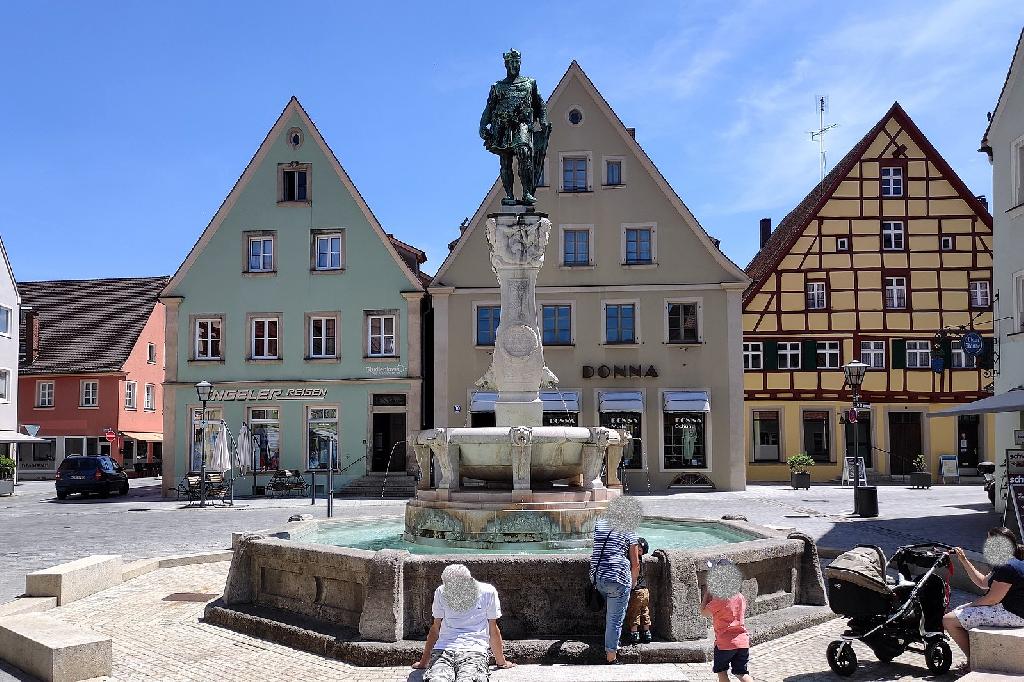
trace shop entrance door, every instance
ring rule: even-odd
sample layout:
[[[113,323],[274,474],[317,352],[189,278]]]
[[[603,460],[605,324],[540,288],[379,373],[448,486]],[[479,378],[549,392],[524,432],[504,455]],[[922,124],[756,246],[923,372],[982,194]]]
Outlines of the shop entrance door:
[[[889,424],[890,454],[890,475],[907,475],[913,471],[912,462],[922,451],[921,412],[890,412],[888,416]]]
[[[858,420],[856,424],[845,423],[845,437],[847,457],[863,457],[867,469],[873,469],[873,450],[871,440],[871,428],[870,413],[862,412],[858,415]]]
[[[374,413],[372,417],[372,433],[371,472],[404,472],[406,467],[406,413]]]
[[[961,473],[965,469],[976,469],[979,463],[980,425],[980,415],[958,415],[958,462]]]

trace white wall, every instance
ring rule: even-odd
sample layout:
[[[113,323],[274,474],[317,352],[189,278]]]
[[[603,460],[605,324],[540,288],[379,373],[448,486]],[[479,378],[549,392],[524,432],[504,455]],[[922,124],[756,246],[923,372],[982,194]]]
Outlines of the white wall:
[[[17,388],[18,368],[19,324],[20,301],[7,260],[7,255],[2,243],[0,241],[0,305],[11,310],[8,334],[0,334],[0,369],[8,370],[10,374],[7,400],[0,400],[0,430],[17,430],[17,402],[18,392]]]

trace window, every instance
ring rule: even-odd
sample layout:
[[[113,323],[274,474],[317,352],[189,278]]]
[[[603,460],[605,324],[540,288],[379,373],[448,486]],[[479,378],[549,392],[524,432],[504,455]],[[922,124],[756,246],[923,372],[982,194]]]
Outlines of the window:
[[[860,361],[872,369],[883,369],[885,366],[885,342],[880,340],[875,341],[860,341]]]
[[[905,246],[904,223],[897,221],[883,221],[882,244],[884,250],[904,250]]]
[[[0,335],[8,336],[11,334],[12,314],[11,308],[0,305]]]
[[[753,450],[753,462],[760,462],[765,461],[772,462],[777,462],[781,460],[780,437],[780,420],[778,411],[754,410],[753,415],[752,442]]]
[[[954,248],[954,238],[951,236],[942,236],[940,242],[940,247],[942,251],[952,251]]]
[[[91,380],[81,381],[80,407],[98,407],[98,382]]]
[[[987,280],[974,280],[969,282],[969,303],[971,308],[990,308],[992,303],[991,294],[991,283]]]
[[[276,470],[280,468],[280,448],[281,436],[279,410],[275,408],[249,408],[249,423],[254,441],[254,469],[258,471],[271,470]]]
[[[827,462],[831,461],[830,446],[830,413],[826,411],[805,411],[802,416],[803,430],[803,443],[805,452],[818,462]]]
[[[55,390],[55,384],[51,381],[37,381],[36,388],[36,407],[41,407],[45,408],[54,406]]]
[[[631,344],[636,343],[635,326],[635,304],[607,304],[605,308],[605,343],[610,344]]]
[[[0,401],[4,402],[8,402],[10,398],[10,371],[6,369],[0,369]]]
[[[849,250],[849,239],[846,237],[839,237],[836,242],[837,246],[837,251],[844,252]]]
[[[806,284],[806,305],[807,309],[824,309],[826,306],[826,287],[824,282],[810,282]]]
[[[743,366],[745,370],[759,370],[763,368],[762,342],[743,342]]]
[[[567,266],[585,266],[590,264],[590,229],[567,229],[563,231],[563,264]]]
[[[278,359],[279,323],[278,318],[253,318],[251,322],[251,359]]]
[[[338,465],[338,409],[334,407],[327,408],[321,407],[308,407],[307,412],[307,468],[311,470],[322,469],[327,469],[329,462],[333,464],[333,468],[337,471]]]
[[[1014,165],[1013,181],[1014,195],[1011,208],[1024,203],[1024,136],[1014,143],[1011,161]]]
[[[537,182],[537,187],[545,187],[549,186],[547,178],[547,160],[545,160],[540,170]]]
[[[625,233],[625,264],[648,264],[653,262],[652,239],[652,228],[626,228]]]
[[[157,360],[156,345],[153,343],[147,343],[147,362],[150,364],[155,364]]]
[[[700,341],[698,322],[698,303],[667,303],[667,330],[669,343],[696,343]]]
[[[881,170],[881,195],[884,197],[899,197],[903,196],[903,171],[902,167],[883,167]]]
[[[822,369],[836,369],[840,367],[840,341],[818,341],[816,346],[817,350],[817,368]]]
[[[571,125],[578,126],[583,120],[583,114],[580,108],[576,107],[573,107],[568,110],[567,115],[567,119]]]
[[[342,238],[341,234],[329,234],[327,235],[318,235],[315,239],[315,270],[337,270],[342,268]]]
[[[779,342],[778,347],[778,368],[791,370],[800,369],[801,363],[801,346],[800,342]]]
[[[191,449],[189,461],[189,472],[197,473],[201,470],[204,452],[209,463],[210,454],[214,452],[219,438],[223,432],[216,423],[223,419],[223,410],[219,407],[207,407],[205,418],[202,409],[192,409],[192,432]]]
[[[336,343],[337,335],[337,317],[314,316],[310,318],[309,336],[310,340],[309,357],[314,358],[332,358],[337,357]]]
[[[293,149],[297,149],[302,145],[304,138],[301,128],[293,127],[287,132],[287,139],[288,143]]]
[[[642,426],[643,416],[642,412],[618,411],[599,411],[599,425],[605,427],[628,432],[633,438],[623,450],[622,457],[622,468],[629,470],[643,469],[643,441],[642,436],[643,430]]]
[[[907,292],[906,277],[898,276],[900,277],[885,277],[885,307],[891,309],[902,309],[906,307],[907,301]]]
[[[196,323],[195,340],[195,360],[206,360],[221,359],[222,319],[197,319]]]
[[[126,409],[133,410],[137,409],[137,382],[133,381],[128,381],[125,383],[124,406]]]
[[[957,340],[951,340],[951,359],[952,367],[956,369],[973,369],[977,367],[977,356],[970,355],[964,352],[961,341]]]
[[[390,315],[367,315],[368,340],[367,351],[369,357],[390,357],[396,355],[396,316]]]
[[[281,202],[305,202],[309,200],[308,180],[309,167],[295,164],[282,168],[281,177]]]
[[[144,389],[144,409],[147,411],[154,411],[156,402],[155,399],[155,384],[146,383]]]
[[[476,318],[476,345],[483,346],[494,346],[496,335],[496,331],[500,323],[500,306],[494,305],[482,305],[477,307]]]
[[[909,369],[926,369],[930,368],[931,360],[930,345],[929,341],[913,340],[906,341],[906,367]]]
[[[272,236],[249,237],[248,266],[248,272],[270,272],[274,270],[274,240]]]
[[[543,343],[546,345],[571,345],[572,341],[571,334],[571,305],[542,305]]]
[[[605,165],[605,184],[609,186],[617,186],[623,184],[622,177],[622,161],[618,159],[613,160],[606,160]]]
[[[584,192],[588,191],[587,165],[588,160],[587,157],[574,157],[568,156],[562,158],[563,185],[561,189],[565,192]]]
[[[707,467],[707,461],[705,445],[705,412],[666,412],[663,417],[664,455],[664,468],[669,469],[702,469]]]
[[[1016,329],[1018,333],[1024,332],[1024,273],[1016,273],[1014,276],[1014,309],[1016,312]]]

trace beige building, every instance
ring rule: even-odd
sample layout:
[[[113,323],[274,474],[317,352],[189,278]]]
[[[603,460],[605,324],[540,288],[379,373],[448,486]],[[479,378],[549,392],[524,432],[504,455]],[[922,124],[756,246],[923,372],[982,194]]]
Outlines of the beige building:
[[[635,438],[625,469],[625,482],[638,489],[712,483],[720,491],[745,487],[742,423],[741,297],[749,278],[723,254],[670,186],[577,63],[573,62],[548,100],[549,116],[554,125],[536,211],[548,214],[553,227],[537,289],[547,364],[559,378],[559,391],[545,392],[545,424],[609,425],[631,431]],[[487,215],[501,211],[502,190],[497,180],[452,248],[429,288],[434,308],[434,426],[492,425],[494,395],[479,391],[474,384],[488,369],[500,312],[498,285],[489,263],[485,232]]]

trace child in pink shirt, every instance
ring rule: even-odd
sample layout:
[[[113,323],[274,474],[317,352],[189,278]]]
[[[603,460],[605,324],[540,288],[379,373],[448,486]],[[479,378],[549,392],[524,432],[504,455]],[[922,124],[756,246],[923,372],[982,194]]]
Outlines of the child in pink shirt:
[[[706,589],[703,596],[701,614],[711,619],[715,635],[713,672],[717,673],[719,682],[728,682],[728,671],[731,666],[732,673],[742,682],[754,682],[748,671],[749,651],[749,636],[744,624],[746,601],[739,589],[740,576],[738,570],[731,562],[718,562],[709,571],[709,582],[714,582],[714,589]],[[731,596],[716,596],[712,593],[720,593],[731,594]],[[733,573],[734,575],[714,575],[717,573]]]

